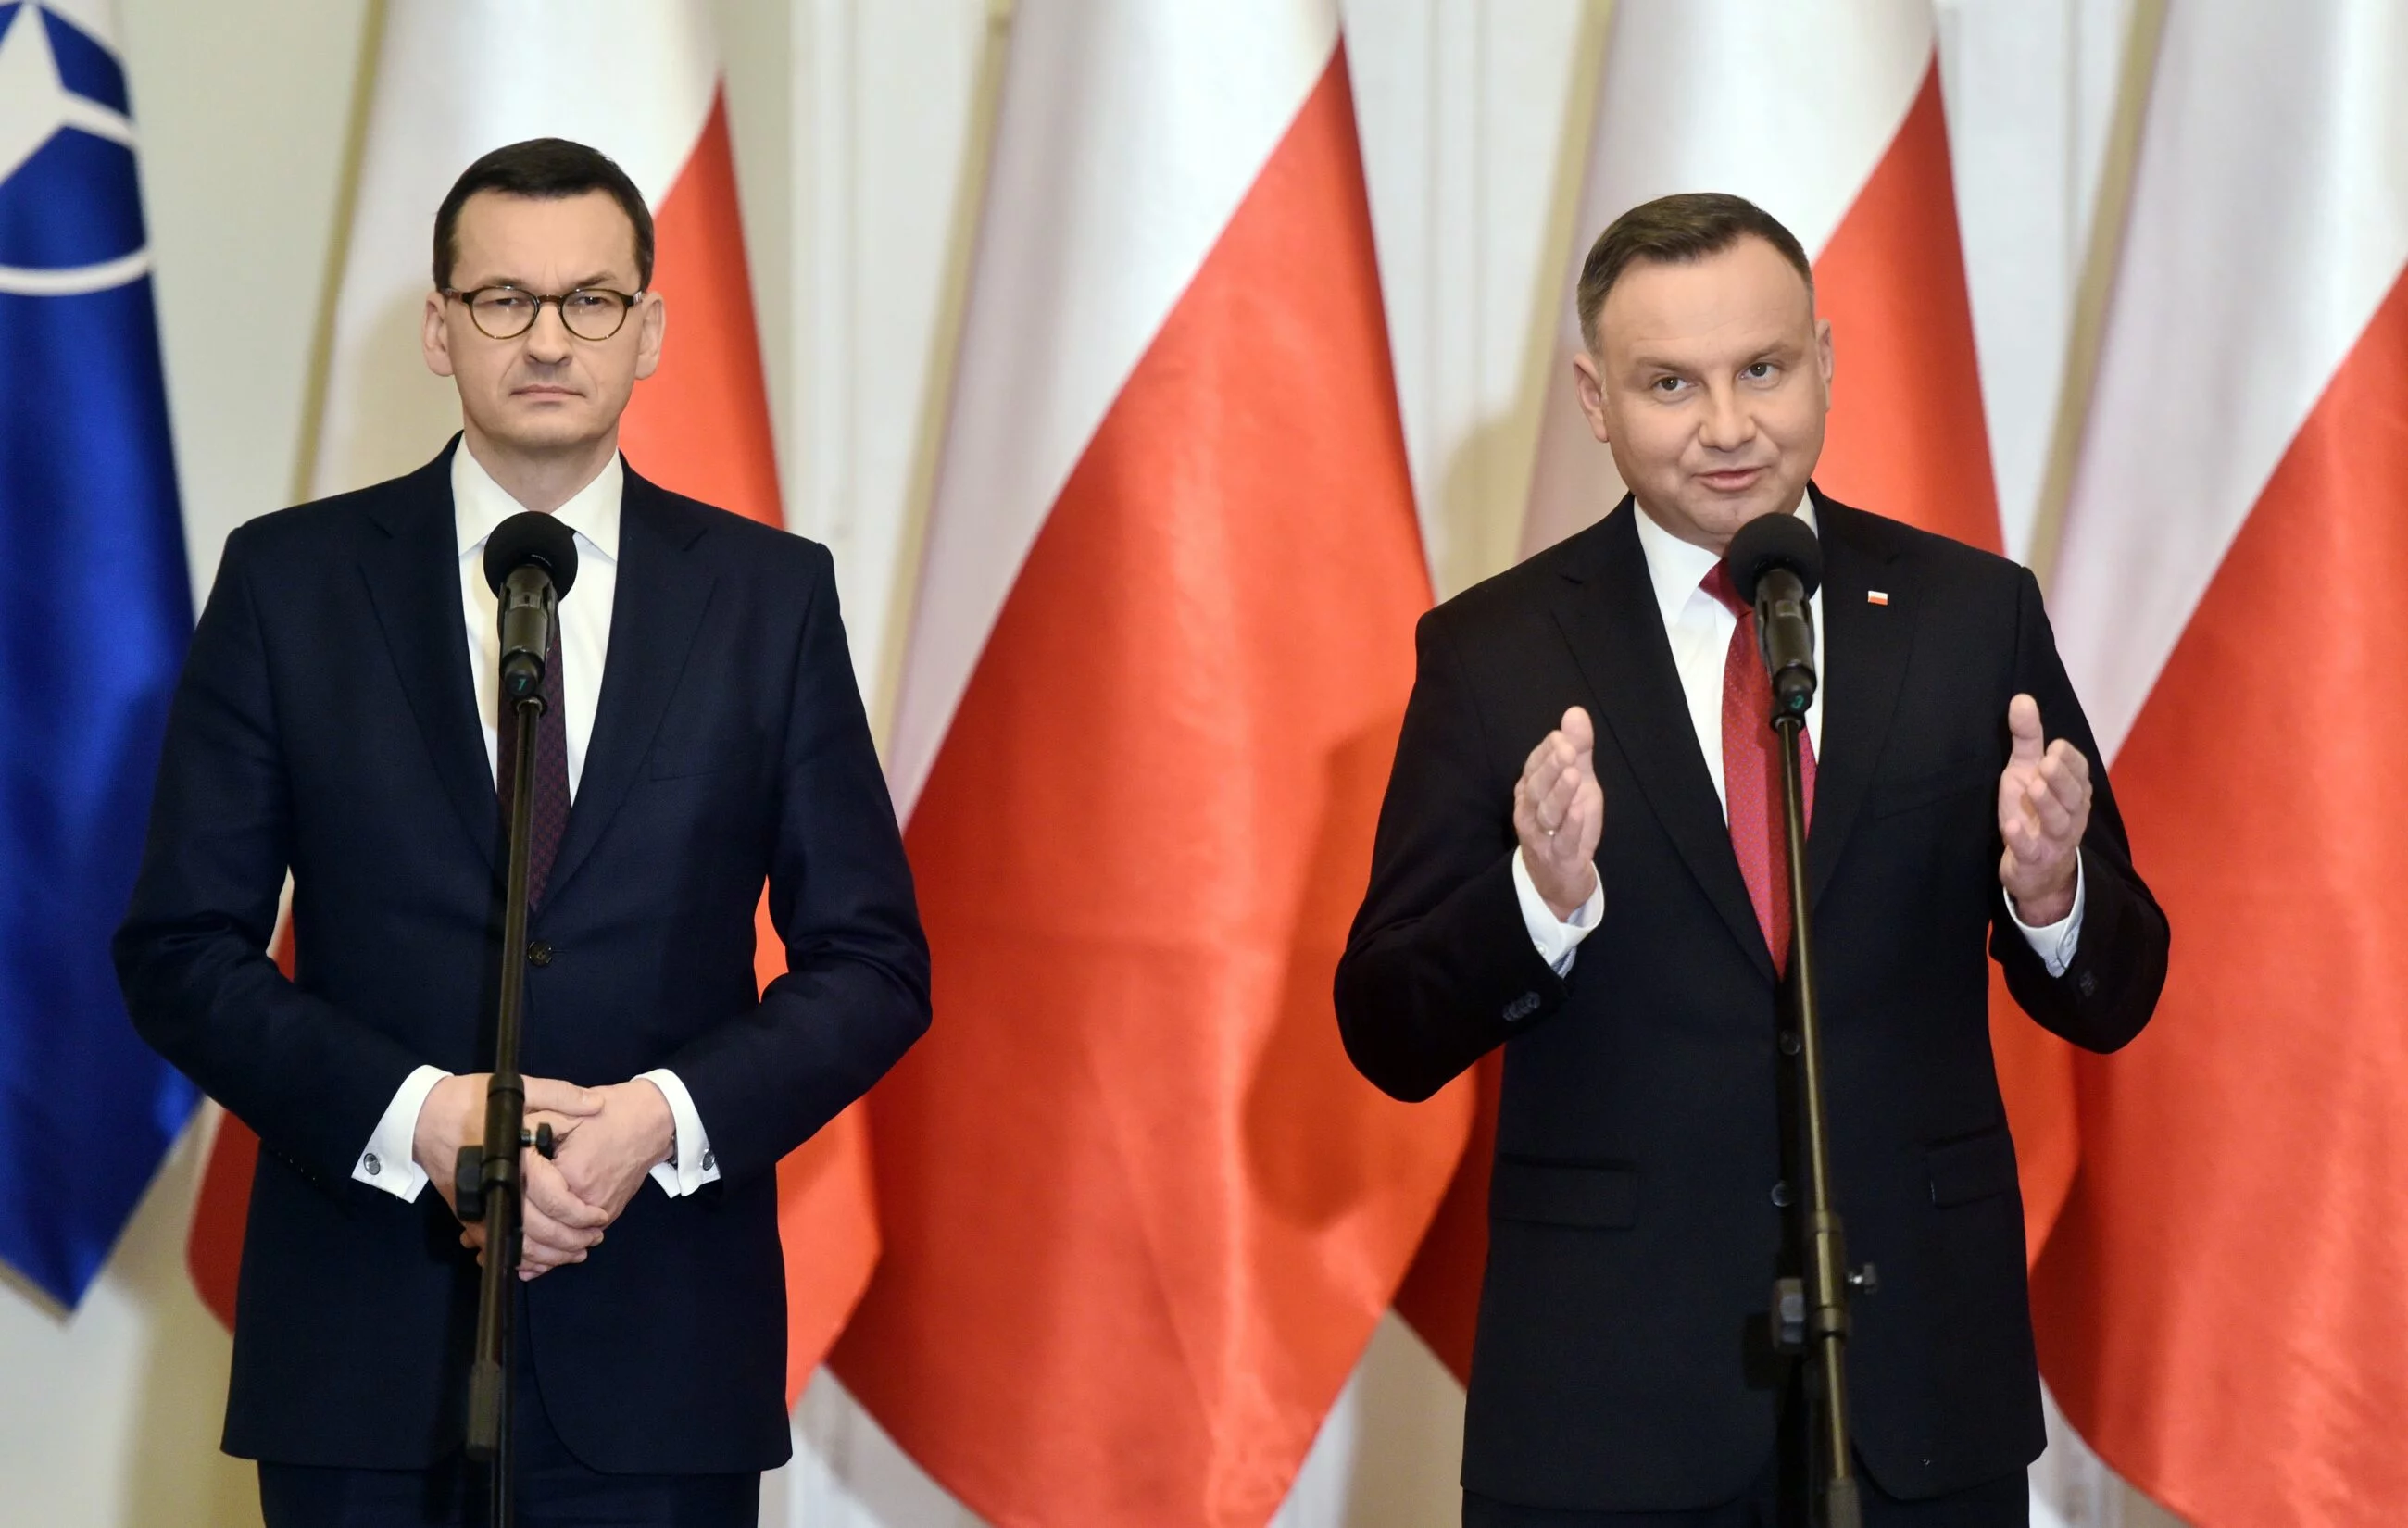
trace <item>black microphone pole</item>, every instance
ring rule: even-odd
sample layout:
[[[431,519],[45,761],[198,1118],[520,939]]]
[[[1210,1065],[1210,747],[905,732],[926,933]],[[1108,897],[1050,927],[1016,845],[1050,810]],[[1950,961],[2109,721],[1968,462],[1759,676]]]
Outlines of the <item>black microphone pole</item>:
[[[535,776],[545,659],[559,600],[575,578],[573,534],[549,516],[528,512],[507,521],[489,537],[485,571],[500,600],[502,693],[510,699],[514,743],[494,1043],[481,1143],[460,1148],[455,1175],[455,1203],[463,1221],[481,1221],[486,1232],[477,1329],[470,1367],[466,1445],[469,1457],[488,1465],[489,1528],[510,1528],[514,1515],[510,1426],[514,1379],[514,1319],[524,1222],[521,1149],[530,1145],[549,1158],[553,1145],[549,1123],[531,1135],[524,1130],[524,1084],[519,1063],[523,1014]]]
[[[1874,1268],[1848,1269],[1842,1220],[1833,1206],[1806,851],[1806,816],[1799,743],[1816,686],[1810,597],[1821,576],[1820,546],[1810,528],[1793,516],[1778,513],[1751,521],[1735,536],[1725,560],[1738,590],[1756,609],[1759,645],[1772,681],[1773,711],[1768,721],[1780,738],[1792,935],[1786,988],[1791,1025],[1780,1048],[1795,1061],[1800,1151],[1806,1192],[1796,1212],[1804,1275],[1777,1281],[1771,1316],[1776,1347],[1806,1357],[1810,1435],[1807,1521],[1820,1528],[1861,1528],[1861,1505],[1849,1435],[1845,1362],[1850,1291],[1870,1293],[1878,1287]]]

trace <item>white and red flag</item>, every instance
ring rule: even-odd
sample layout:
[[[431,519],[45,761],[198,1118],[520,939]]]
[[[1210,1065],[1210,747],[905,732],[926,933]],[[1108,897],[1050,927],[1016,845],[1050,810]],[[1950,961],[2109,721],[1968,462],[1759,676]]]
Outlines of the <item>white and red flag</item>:
[[[1684,0],[1616,7],[1568,278],[1523,549],[1533,552],[1587,526],[1610,509],[1624,492],[1607,450],[1593,438],[1575,401],[1570,360],[1581,344],[1572,294],[1588,244],[1621,212],[1657,196],[1696,191],[1738,193],[1764,207],[1794,232],[1813,263],[1817,311],[1834,326],[1835,399],[1816,482],[1837,498],[1996,551],[2000,533],[1961,250],[1929,0]],[[2075,1155],[2067,1049],[2015,1011],[1994,979],[1993,1033],[2025,1184],[2028,1242],[2038,1248],[2063,1195]],[[1485,1240],[1488,1150],[1474,1145],[1398,1306],[1458,1376],[1466,1373]],[[1493,1116],[1484,1110],[1477,1130],[1493,1137]],[[1484,1079],[1493,1100],[1495,1060]]]
[[[665,298],[669,322],[661,368],[636,390],[620,443],[632,467],[665,487],[776,525],[782,518],[710,7],[697,0],[414,1],[387,10],[334,325],[312,491],[327,495],[422,466],[459,424],[452,384],[427,372],[418,353],[418,316],[429,285],[434,212],[457,176],[486,150],[526,138],[560,136],[596,147],[625,168],[656,215],[654,290]],[[781,1216],[788,1268],[790,1400],[824,1356],[867,1281],[879,1248],[861,1111],[856,1105],[781,1165]],[[206,1300],[229,1319],[254,1140],[232,1120],[220,1132],[196,1210],[190,1258]],[[782,949],[765,916],[761,921],[761,980],[782,971]]]
[[[1377,1094],[1341,1053],[1329,981],[1368,873],[1374,822],[1413,672],[1412,628],[1429,595],[1395,396],[1345,54],[1332,0],[1025,0],[1017,7],[958,372],[889,759],[934,960],[936,1027],[873,1095],[885,1258],[833,1362],[846,1385],[931,1474],[988,1521],[1010,1528],[1257,1528],[1273,1514],[1383,1310],[1462,1148],[1469,1092],[1410,1107]]]
[[[2198,0],[2166,14],[2087,426],[2073,478],[2051,601],[2061,650],[2106,752],[2138,858],[2174,930],[2173,962],[2155,1021],[2126,1053],[2077,1060],[2083,1165],[2033,1285],[2044,1372],[2066,1414],[2116,1470],[2200,1528],[2366,1528],[2400,1522],[2408,1495],[2408,1379],[2399,1313],[2408,1282],[2408,1033],[2400,1012],[2408,983],[2408,814],[2399,800],[2408,749],[2394,593],[2408,573],[2408,140],[2399,102],[2408,73],[2408,14],[2387,0]]]

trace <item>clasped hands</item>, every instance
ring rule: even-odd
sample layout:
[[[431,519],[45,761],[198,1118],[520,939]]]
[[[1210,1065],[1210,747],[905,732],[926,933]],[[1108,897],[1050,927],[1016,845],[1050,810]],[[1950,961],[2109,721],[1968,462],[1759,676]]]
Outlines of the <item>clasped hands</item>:
[[[2004,847],[1999,875],[2019,918],[2033,926],[2047,926],[2070,916],[2076,892],[2079,846],[2087,825],[2092,796],[2089,765],[2083,753],[2064,739],[2045,743],[2038,704],[2029,694],[2017,694],[2009,706],[2010,760],[1999,781],[1998,821]],[[1559,921],[1568,919],[1587,900],[1598,881],[1594,860],[1601,832],[1604,803],[1595,769],[1595,731],[1586,710],[1575,706],[1530,753],[1514,789],[1512,819],[1526,868],[1541,896]]]
[[[611,1087],[587,1088],[553,1078],[526,1078],[524,1124],[531,1131],[547,1122],[554,1133],[555,1155],[548,1160],[530,1148],[522,1148],[523,1234],[519,1277],[525,1281],[559,1266],[585,1261],[656,1164],[668,1159],[675,1150],[675,1121],[666,1097],[654,1083],[643,1078]],[[451,1076],[435,1084],[419,1114],[412,1152],[456,1216],[456,1160],[460,1147],[482,1139],[489,1074]],[[486,1226],[464,1222],[461,1242],[484,1255]]]

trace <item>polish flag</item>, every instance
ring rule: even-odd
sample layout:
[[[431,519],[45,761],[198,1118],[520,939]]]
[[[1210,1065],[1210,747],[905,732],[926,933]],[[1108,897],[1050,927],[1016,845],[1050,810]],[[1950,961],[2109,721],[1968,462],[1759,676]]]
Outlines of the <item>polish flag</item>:
[[[1331,0],[1024,0],[1017,9],[967,323],[889,762],[934,959],[938,1025],[874,1094],[884,1260],[833,1362],[847,1387],[933,1476],[991,1523],[1092,1528],[1256,1528],[1273,1514],[1383,1310],[1461,1150],[1469,1092],[1407,1107],[1370,1089],[1341,1052],[1328,984],[1368,870],[1377,810],[1413,673],[1412,625],[1429,600],[1393,384],[1345,55]]]
[[[2200,1528],[2366,1528],[2400,1522],[2408,1495],[2408,1379],[2399,1317],[2407,1282],[2408,1049],[2399,1009],[2408,984],[2408,816],[2397,800],[2408,747],[2390,604],[2408,556],[2408,147],[2397,104],[2408,69],[2408,18],[2386,0],[2204,0],[2167,11],[2088,422],[2074,473],[2052,601],[2060,644],[2097,728],[2144,870],[2175,931],[2175,955],[2156,1021],[2126,1053],[2077,1061],[2084,1160],[2033,1288],[2045,1374],[2067,1416],[2116,1470]]]
[[[1792,229],[1814,263],[1817,311],[1834,326],[1835,400],[1816,481],[1836,497],[1995,551],[2001,542],[1955,204],[1931,8],[1927,0],[1685,0],[1681,4],[1616,7],[1568,278],[1523,550],[1526,555],[1587,526],[1612,508],[1624,491],[1607,450],[1594,439],[1576,404],[1570,361],[1582,344],[1572,294],[1589,244],[1617,215],[1642,202],[1679,192],[1727,191],[1755,201]],[[2043,1241],[2075,1160],[2068,1050],[2015,1010],[1994,976],[1992,1032],[2022,1171],[2029,1246]],[[1472,1320],[1485,1252],[1487,1150],[1469,1153],[1432,1237],[1400,1295],[1398,1308],[1459,1376],[1468,1372]]]
[[[602,0],[532,6],[495,0],[416,0],[387,14],[333,333],[312,491],[333,494],[421,466],[459,425],[452,384],[425,371],[417,340],[435,210],[458,174],[487,150],[534,136],[559,136],[595,146],[625,168],[656,215],[656,264],[652,288],[666,299],[669,323],[661,368],[638,388],[622,426],[622,450],[634,468],[667,488],[772,524],[783,523],[719,66],[707,4]],[[863,1117],[856,1105],[780,1165],[789,1304],[789,1395],[797,1395],[865,1288],[879,1250]],[[255,1139],[230,1119],[218,1135],[196,1210],[189,1260],[207,1300],[228,1320]],[[765,984],[783,971],[783,951],[763,908],[758,977]]]

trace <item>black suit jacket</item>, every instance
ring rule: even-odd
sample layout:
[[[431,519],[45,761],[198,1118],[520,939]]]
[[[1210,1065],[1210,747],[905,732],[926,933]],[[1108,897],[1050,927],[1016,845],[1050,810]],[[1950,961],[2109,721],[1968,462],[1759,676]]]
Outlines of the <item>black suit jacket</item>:
[[[430,1189],[410,1205],[351,1178],[359,1154],[407,1074],[423,1062],[465,1074],[488,1064],[499,963],[527,955],[499,948],[504,837],[465,649],[447,451],[414,475],[253,521],[231,536],[173,707],[145,861],[115,954],[131,1011],[144,1036],[262,1137],[243,1259],[225,1448],[237,1454],[307,1464],[419,1468],[458,1446],[477,1271],[442,1199]],[[830,557],[823,547],[665,492],[628,471],[609,658],[580,789],[530,939],[551,950],[527,968],[523,1070],[599,1086],[666,1064],[688,1086],[724,1177],[681,1200],[645,1184],[591,1258],[526,1285],[523,1314],[546,1405],[563,1440],[597,1468],[650,1472],[753,1471],[786,1458],[783,1282],[773,1166],[883,1073],[928,1023],[928,966],[907,866],[847,655]],[[755,995],[753,916],[766,877],[791,972]],[[265,955],[290,866],[298,970],[289,983]]]
[[[1495,1046],[1506,1048],[1487,1263],[1469,1389],[1464,1484],[1481,1494],[1539,1507],[1629,1510],[1697,1507],[1738,1495],[1773,1449],[1776,1391],[1764,1315],[1784,1258],[1784,1215],[1771,1197],[1784,1166],[1777,982],[1682,694],[1627,501],[1594,527],[1430,612],[1420,624],[1418,674],[1380,824],[1370,884],[1336,979],[1339,1016],[1349,1052],[1368,1078],[1398,1098],[1424,1098]],[[1879,1265],[1880,1292],[1856,1302],[1848,1366],[1858,1449],[1879,1483],[1898,1496],[1922,1497],[2016,1470],[2042,1447],[2015,1165],[1985,1027],[1989,957],[2029,1015],[2079,1046],[2108,1051],[2128,1041],[2148,1019],[2166,971],[2168,924],[2135,871],[2103,768],[2084,847],[2086,916],[2074,964],[2056,979],[2003,914],[1995,806],[2011,695],[2032,693],[2048,731],[2099,759],[2028,573],[2003,560],[1818,496],[1828,682],[1809,853],[1837,1203],[1854,1258]],[[1528,751],[1577,703],[1598,721],[1605,914],[1561,979],[1534,952],[1511,882],[1511,793]]]

